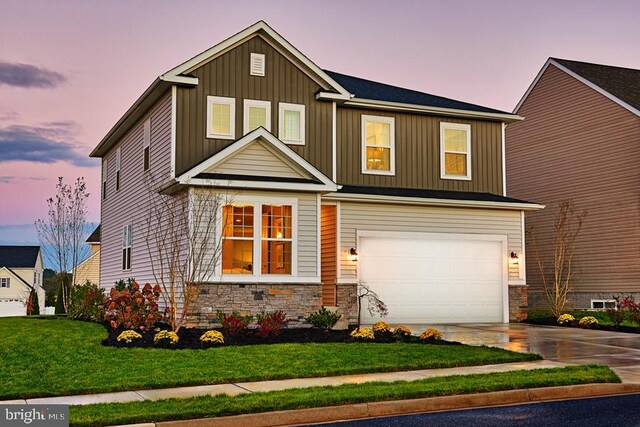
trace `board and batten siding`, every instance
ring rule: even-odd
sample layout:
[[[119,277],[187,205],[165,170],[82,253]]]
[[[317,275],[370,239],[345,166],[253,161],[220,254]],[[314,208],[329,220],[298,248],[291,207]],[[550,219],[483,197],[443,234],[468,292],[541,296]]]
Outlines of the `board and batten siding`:
[[[140,283],[155,283],[146,242],[149,201],[147,194],[150,181],[158,183],[169,177],[171,169],[171,94],[168,93],[143,117],[127,133],[103,158],[107,165],[107,198],[101,200],[101,239],[100,262],[100,285],[108,289],[121,279],[134,278]],[[127,223],[132,225],[132,241],[131,271],[122,271],[122,229]],[[150,142],[150,171],[143,171],[143,155],[144,123],[148,117],[151,121]],[[120,191],[115,191],[116,168],[115,159],[118,146],[121,150],[121,166]]]
[[[439,190],[484,192],[496,194],[503,194],[502,163],[502,127],[501,122],[459,119],[416,114],[389,112],[379,110],[338,107],[337,112],[337,180],[339,184],[384,187],[411,188],[421,188]],[[384,175],[362,174],[362,128],[361,124],[363,115],[395,118],[395,176]],[[440,178],[440,122],[471,124],[471,181],[453,180]]]
[[[307,178],[309,177],[293,169],[290,165],[267,148],[263,142],[258,142],[249,145],[241,151],[226,159],[218,165],[207,169],[205,172],[225,174],[231,174],[255,176],[286,177],[289,178]]]
[[[589,211],[576,243],[574,284],[576,292],[602,292],[607,294],[638,291],[638,278],[640,274],[640,202],[639,198],[640,170],[640,118],[552,65],[548,67],[517,112],[525,121],[508,125],[506,131],[507,188],[509,196],[537,202],[546,205],[545,210],[526,213],[526,228],[530,229],[542,256],[548,263],[552,260],[550,246],[553,226],[559,203],[573,200],[577,209]],[[527,281],[531,292],[542,291],[540,274],[530,255],[527,271]],[[532,238],[527,238],[527,253],[532,254]]]
[[[271,101],[271,133],[278,137],[278,102],[304,104],[306,117],[305,123],[306,141],[305,145],[289,145],[295,152],[303,157],[326,175],[331,177],[332,165],[332,103],[315,101],[315,95],[322,87],[261,37],[255,36],[242,44],[197,68],[190,74],[199,79],[199,84],[194,88],[178,87],[177,92],[176,138],[176,172],[178,176],[231,144],[232,140],[206,138],[207,96],[235,97],[235,140],[243,137],[244,116],[243,107],[244,99]],[[249,72],[250,53],[265,54],[265,76],[251,76]]]
[[[356,279],[357,262],[351,261],[349,257],[349,249],[357,246],[357,230],[366,231],[432,233],[479,234],[507,236],[508,252],[522,253],[522,242],[521,211],[515,210],[482,209],[466,208],[449,208],[422,206],[344,202],[340,202],[340,256],[341,264],[339,281],[344,282]],[[509,265],[509,284],[520,284],[518,267]]]

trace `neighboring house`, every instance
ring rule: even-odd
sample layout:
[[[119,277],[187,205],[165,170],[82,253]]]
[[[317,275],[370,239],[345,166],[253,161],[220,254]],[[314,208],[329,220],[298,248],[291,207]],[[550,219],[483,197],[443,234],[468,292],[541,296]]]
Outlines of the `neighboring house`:
[[[551,58],[545,64],[515,109],[516,114],[526,117],[525,121],[509,125],[507,129],[507,186],[509,194],[515,197],[530,198],[546,205],[547,209],[527,215],[527,227],[531,227],[541,254],[549,260],[553,225],[559,202],[573,200],[577,209],[589,212],[576,244],[575,261],[576,274],[571,305],[577,308],[604,308],[614,294],[633,294],[640,299],[640,186],[640,116],[640,70]],[[531,251],[531,238],[527,240],[529,258],[527,278],[531,306],[543,307],[545,303],[539,273]]]
[[[40,311],[44,312],[45,294],[42,286],[43,280],[43,266],[40,246],[0,246],[0,317],[26,315],[27,302],[32,288],[37,290]]]
[[[323,306],[339,306],[353,321],[358,280],[366,282],[388,304],[390,322],[504,322],[521,319],[526,308],[526,290],[523,272],[524,212],[542,206],[506,197],[504,167],[504,125],[522,119],[515,114],[323,70],[265,23],[261,21],[160,76],[129,109],[90,154],[102,158],[101,255],[100,283],[107,288],[119,279],[134,277],[140,282],[154,282],[145,233],[149,219],[147,203],[150,177],[163,177],[161,191],[174,196],[177,205],[195,200],[196,194],[233,193],[233,201],[216,213],[225,220],[221,262],[202,285],[193,318],[203,324],[214,318],[217,310],[253,312],[280,309],[296,320]],[[363,309],[366,322],[375,320]]]
[[[99,286],[100,260],[100,226],[99,224],[86,241],[90,246],[90,254],[86,259],[79,263],[71,273],[75,275],[75,284],[84,285],[87,281]]]

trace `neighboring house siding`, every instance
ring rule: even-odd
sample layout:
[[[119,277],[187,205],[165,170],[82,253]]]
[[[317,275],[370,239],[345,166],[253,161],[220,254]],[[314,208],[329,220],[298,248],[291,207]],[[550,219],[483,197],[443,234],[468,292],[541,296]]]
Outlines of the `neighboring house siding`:
[[[357,263],[349,259],[349,249],[357,246],[357,230],[428,233],[482,234],[507,236],[509,252],[522,252],[522,240],[521,211],[462,208],[450,208],[404,205],[340,202],[339,214],[340,234],[340,280],[355,280]],[[510,267],[509,276],[509,283],[520,283],[517,267]]]
[[[207,172],[226,174],[232,174],[256,176],[267,176],[297,178],[308,178],[307,174],[303,174],[293,169],[292,167],[266,147],[266,143],[256,143],[248,146],[240,152],[225,160],[217,166],[207,169]]]
[[[502,130],[500,122],[469,120],[415,114],[387,112],[379,110],[348,108],[337,108],[337,182],[341,184],[385,187],[420,188],[442,190],[485,192],[502,195]],[[362,174],[362,132],[361,119],[362,115],[395,117],[395,176]],[[471,181],[440,179],[440,122],[471,124],[471,167],[472,177]]]
[[[100,258],[100,251],[98,250],[77,266],[75,270],[75,284],[84,285],[88,281],[94,284],[99,285]]]
[[[148,193],[149,182],[160,183],[169,178],[171,163],[171,95],[167,93],[105,156],[108,170],[107,183],[107,197],[101,203],[101,215],[102,229],[100,259],[100,285],[109,289],[118,280],[132,277],[142,283],[154,282],[145,239],[148,216]],[[131,224],[133,240],[132,251],[132,270],[122,271],[122,229],[125,224]],[[143,129],[145,120],[151,117],[150,170],[145,172],[143,168]],[[115,181],[116,173],[115,154],[118,147],[121,147],[121,183],[120,190],[116,191]]]
[[[532,235],[527,240],[527,252],[530,256],[527,271],[527,280],[531,292],[541,292],[540,275],[533,257],[532,244],[534,239],[547,262],[551,261],[551,243],[553,225],[559,202],[574,200],[577,209],[589,211],[576,244],[574,283],[578,292],[602,292],[606,294],[637,291],[640,266],[638,251],[640,244],[640,207],[638,195],[640,150],[640,118],[550,64],[517,113],[527,118],[522,122],[507,126],[507,187],[509,196],[538,202],[547,206],[544,211],[526,213],[526,227],[532,229]]]
[[[332,103],[315,101],[315,93],[322,88],[298,67],[261,38],[256,36],[198,68],[189,74],[199,78],[199,84],[196,88],[177,87],[176,153],[176,175],[181,174],[232,143],[232,140],[212,139],[205,138],[206,130],[207,96],[235,97],[236,101],[235,130],[235,140],[243,136],[243,99],[249,99],[271,101],[271,133],[278,136],[278,102],[304,104],[306,111],[306,144],[302,146],[290,145],[293,150],[306,159],[325,174],[330,177],[332,169]],[[249,74],[250,53],[265,53],[266,69],[264,77],[253,76]]]

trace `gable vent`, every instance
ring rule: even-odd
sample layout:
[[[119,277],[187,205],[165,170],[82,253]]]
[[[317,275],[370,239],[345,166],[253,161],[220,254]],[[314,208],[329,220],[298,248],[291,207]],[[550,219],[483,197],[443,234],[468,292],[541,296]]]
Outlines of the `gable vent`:
[[[251,53],[250,62],[250,74],[254,76],[265,76],[265,54]]]

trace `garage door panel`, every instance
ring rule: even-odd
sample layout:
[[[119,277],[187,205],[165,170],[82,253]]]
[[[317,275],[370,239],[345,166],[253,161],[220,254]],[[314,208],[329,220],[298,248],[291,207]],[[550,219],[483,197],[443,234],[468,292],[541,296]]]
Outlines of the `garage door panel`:
[[[0,301],[0,317],[21,316],[26,316],[26,307],[24,303],[19,301]]]
[[[503,322],[503,286],[504,274],[502,240],[452,239],[445,235],[437,238],[399,238],[363,236],[360,240],[360,276],[389,308],[389,315],[386,320],[395,323],[456,322]],[[372,322],[378,320],[365,310],[362,315],[365,321]]]

